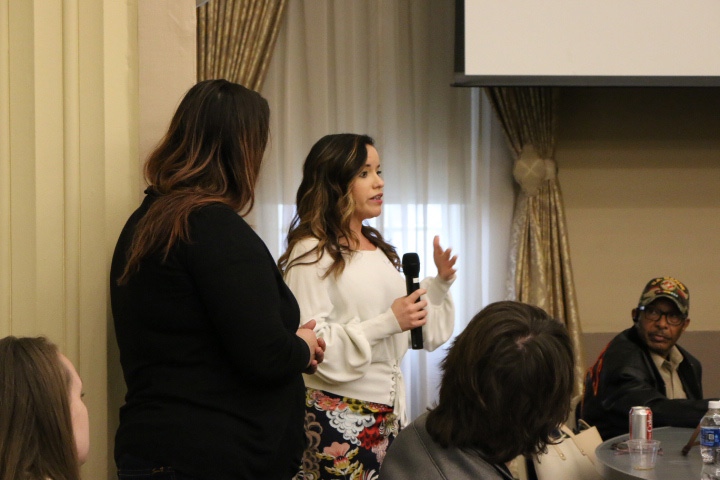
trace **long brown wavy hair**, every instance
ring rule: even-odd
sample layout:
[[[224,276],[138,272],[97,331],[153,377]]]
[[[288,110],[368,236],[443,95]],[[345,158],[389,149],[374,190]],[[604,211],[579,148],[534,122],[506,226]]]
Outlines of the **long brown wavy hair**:
[[[478,313],[454,342],[442,364],[443,373],[438,405],[428,413],[426,425],[427,431],[436,442],[446,448],[450,446],[477,451],[490,463],[503,463],[519,455],[535,454],[544,451],[547,444],[554,442],[554,432],[568,417],[573,386],[574,357],[569,335],[564,325],[553,319],[541,308],[509,300],[491,304]]]
[[[79,464],[70,411],[70,373],[61,362],[56,346],[44,338],[19,338],[11,336],[0,340],[0,480],[39,479],[68,480],[79,480]]]
[[[344,133],[324,136],[312,147],[304,163],[303,170],[303,178],[296,196],[297,211],[291,223],[287,238],[287,249],[277,262],[280,269],[284,274],[295,265],[317,263],[326,251],[334,261],[323,276],[327,277],[331,273],[338,277],[344,269],[346,257],[352,254],[354,245],[358,244],[359,238],[349,229],[354,207],[351,191],[352,183],[365,166],[367,158],[367,145],[374,145],[373,139],[366,135]],[[396,268],[400,269],[400,261],[394,247],[385,241],[378,230],[363,224],[361,232],[372,244],[381,249]],[[308,237],[316,238],[319,242],[315,248],[296,258],[290,260],[290,255],[295,245],[301,240]]]
[[[194,85],[185,95],[173,117],[167,133],[159,145],[149,157],[145,165],[145,178],[158,198],[137,225],[127,256],[127,264],[118,281],[119,285],[125,284],[130,276],[139,269],[141,260],[157,251],[162,251],[165,260],[177,240],[188,242],[188,222],[190,213],[207,204],[224,203],[244,215],[250,211],[254,203],[254,189],[268,138],[270,113],[267,101],[259,94],[240,85],[223,80],[207,80]]]

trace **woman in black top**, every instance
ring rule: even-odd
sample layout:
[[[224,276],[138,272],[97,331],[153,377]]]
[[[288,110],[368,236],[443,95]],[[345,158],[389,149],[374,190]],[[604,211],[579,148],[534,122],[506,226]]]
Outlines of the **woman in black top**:
[[[252,209],[256,179],[268,137],[269,113],[268,103],[257,93],[222,79],[200,82],[186,93],[172,120],[167,134],[146,162],[147,196],[125,225],[116,246],[111,269],[111,301],[121,362],[128,390],[116,437],[115,456],[120,478],[152,478],[146,475],[174,471],[176,478],[219,479],[288,479],[296,472],[304,446],[304,386],[301,373],[313,373],[323,358],[324,343],[313,334],[314,321],[299,328],[299,308],[263,242],[240,215]]]

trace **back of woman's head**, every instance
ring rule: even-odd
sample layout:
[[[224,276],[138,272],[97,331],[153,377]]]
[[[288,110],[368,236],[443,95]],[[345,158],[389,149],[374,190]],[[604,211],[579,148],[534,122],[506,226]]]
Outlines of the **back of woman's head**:
[[[43,338],[18,338],[11,336],[0,340],[0,480],[79,480],[79,465],[73,431],[69,402],[70,374],[62,364],[56,347]]]
[[[157,251],[162,251],[165,259],[178,240],[189,241],[189,216],[192,211],[210,203],[223,203],[242,213],[250,212],[254,203],[254,190],[269,134],[269,107],[267,101],[259,94],[240,85],[223,80],[206,80],[198,83],[188,91],[175,112],[166,135],[147,160],[145,167],[145,176],[157,198],[137,226],[127,258],[127,264],[118,282],[123,285],[139,267],[142,259]]]
[[[238,210],[252,203],[255,183],[268,138],[269,126],[269,108],[266,100],[257,93],[240,85],[223,80],[206,80],[198,83],[187,92],[174,114],[166,136],[148,159],[145,169],[148,182],[162,195],[178,192],[203,194],[225,198]]]
[[[427,427],[430,434],[440,445],[478,450],[488,460],[495,463],[505,462],[521,454],[530,454],[542,451],[551,440],[553,432],[568,416],[572,391],[574,360],[569,336],[565,327],[539,308],[518,302],[505,301],[491,304],[476,315],[454,342],[443,364],[443,375],[438,406],[428,415]]]
[[[296,195],[297,211],[289,229],[286,252],[280,258],[278,263],[281,270],[286,271],[296,264],[303,263],[302,257],[289,261],[289,256],[295,244],[300,240],[307,237],[313,237],[319,239],[319,246],[307,254],[312,255],[316,250],[322,253],[328,251],[334,262],[326,274],[341,274],[344,267],[343,253],[348,253],[357,239],[349,227],[354,210],[354,204],[351,189],[353,182],[365,166],[368,156],[368,146],[374,146],[374,140],[366,135],[344,133],[324,136],[314,144],[306,158],[303,168],[303,177]],[[366,225],[362,225],[362,234],[383,251],[395,265],[399,267],[399,260],[394,248],[385,242],[378,231]]]

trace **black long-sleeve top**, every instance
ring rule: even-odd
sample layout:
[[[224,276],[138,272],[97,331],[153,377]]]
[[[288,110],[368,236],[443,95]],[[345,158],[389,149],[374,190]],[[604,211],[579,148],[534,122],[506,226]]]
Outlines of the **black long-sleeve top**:
[[[116,436],[115,459],[125,455],[174,468],[189,475],[210,479],[288,479],[294,474],[304,447],[304,386],[301,373],[311,359],[307,344],[295,334],[300,318],[297,302],[285,283],[264,243],[241,217],[225,204],[211,204],[191,213],[189,221],[189,243],[177,242],[164,262],[160,253],[147,257],[123,287],[116,283],[126,264],[126,255],[136,226],[156,197],[152,190],[126,224],[117,243],[111,267],[111,303],[124,378],[128,389]]]

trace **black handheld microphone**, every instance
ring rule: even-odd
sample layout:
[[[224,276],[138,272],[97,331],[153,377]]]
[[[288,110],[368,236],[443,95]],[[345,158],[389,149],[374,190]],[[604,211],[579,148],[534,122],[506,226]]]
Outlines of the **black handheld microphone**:
[[[420,265],[419,256],[415,253],[404,253],[402,260],[402,268],[405,276],[407,293],[409,295],[419,289],[420,281],[419,282]],[[422,327],[417,327],[412,329],[411,330],[411,345],[412,349],[423,349],[423,340]],[[419,297],[416,302],[420,301]]]

